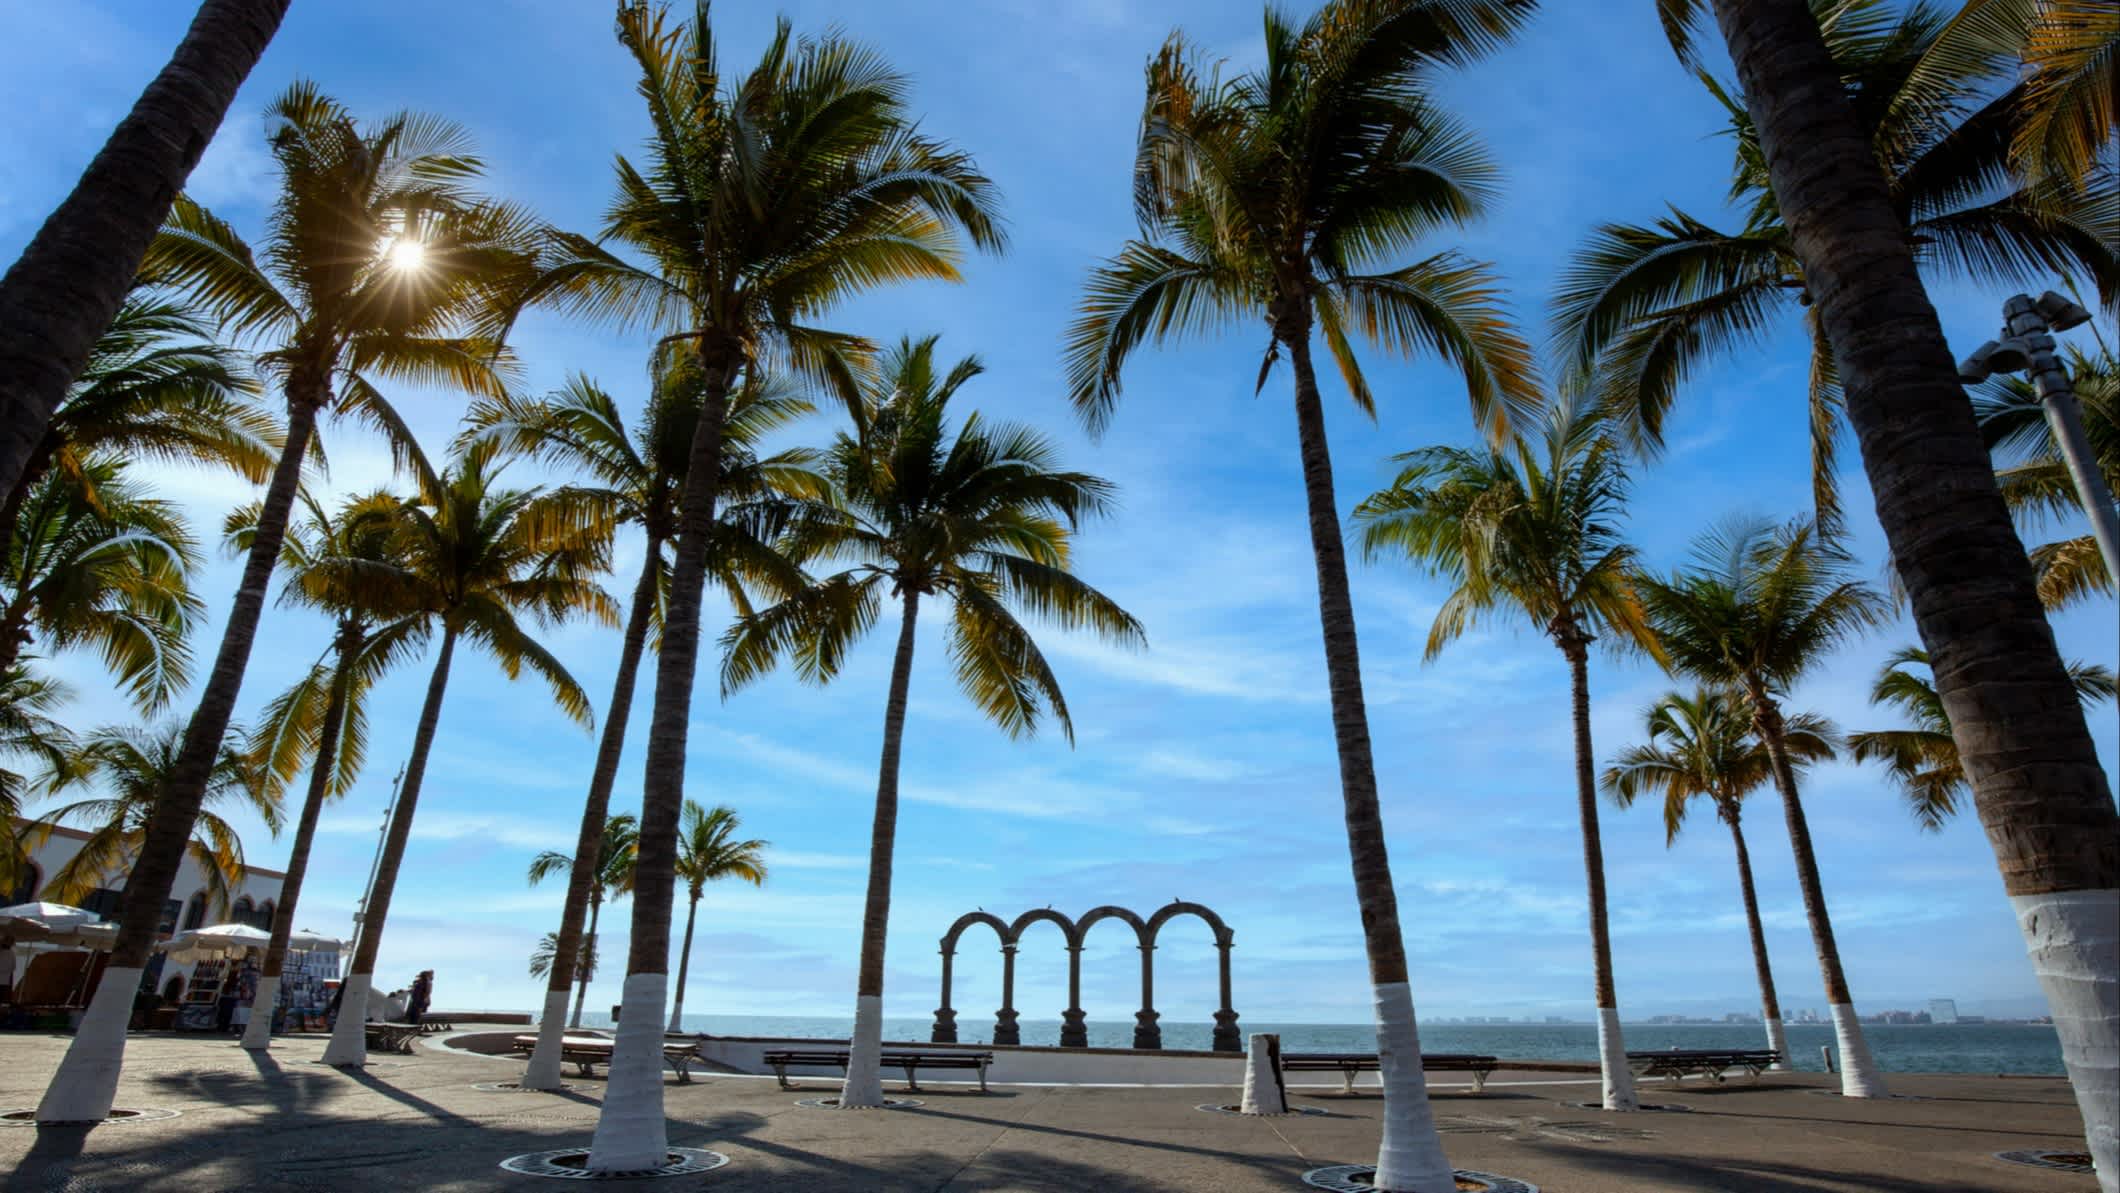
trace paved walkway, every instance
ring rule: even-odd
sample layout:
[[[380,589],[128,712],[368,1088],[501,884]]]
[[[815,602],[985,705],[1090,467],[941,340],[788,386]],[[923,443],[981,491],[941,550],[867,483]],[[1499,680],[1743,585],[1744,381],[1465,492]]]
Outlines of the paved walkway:
[[[284,1039],[258,1060],[227,1039],[135,1036],[118,1105],[181,1111],[180,1117],[87,1129],[0,1128],[0,1169],[9,1190],[169,1190],[566,1189],[571,1185],[501,1172],[496,1163],[511,1155],[587,1144],[603,1089],[600,1077],[561,1094],[478,1092],[473,1083],[514,1080],[520,1062],[460,1054],[426,1041],[414,1057],[383,1057],[362,1073],[320,1067],[321,1038]],[[732,1160],[718,1172],[624,1186],[646,1190],[973,1191],[1293,1193],[1309,1167],[1374,1160],[1381,1099],[1301,1090],[1295,1101],[1329,1113],[1267,1120],[1201,1113],[1197,1103],[1235,1101],[1235,1090],[1011,1087],[986,1095],[949,1085],[925,1091],[921,1108],[853,1113],[799,1108],[794,1100],[837,1092],[821,1079],[792,1094],[768,1078],[710,1075],[666,1091],[672,1145],[713,1148]],[[1649,1099],[1690,1105],[1691,1112],[1617,1116],[1572,1105],[1596,1094],[1578,1075],[1502,1071],[1484,1096],[1446,1084],[1434,1099],[1451,1159],[1460,1167],[1522,1178],[1550,1193],[1816,1193],[1827,1190],[1897,1193],[2089,1193],[2093,1177],[2007,1165],[1990,1157],[2001,1149],[2081,1149],[2080,1122],[2063,1080],[1896,1075],[1895,1086],[1923,1099],[1857,1103],[1809,1091],[1825,1087],[1821,1074],[1772,1075],[1758,1084],[1647,1091]],[[0,1035],[0,1111],[33,1106],[66,1043],[62,1035]]]

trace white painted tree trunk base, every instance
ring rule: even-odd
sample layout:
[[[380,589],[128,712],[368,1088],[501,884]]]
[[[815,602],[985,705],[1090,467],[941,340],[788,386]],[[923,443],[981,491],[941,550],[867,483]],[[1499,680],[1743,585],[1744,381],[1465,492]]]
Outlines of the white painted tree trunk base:
[[[2063,1058],[2085,1125],[2086,1140],[2101,1193],[2120,1193],[2120,889],[2011,896],[2032,964],[2044,992],[2061,1046]]]
[[[1598,1008],[1598,1034],[1602,1087],[1603,1109],[1610,1111],[1634,1111],[1640,1108],[1631,1069],[1627,1061],[1620,1019],[1616,1008]]]
[[[665,1004],[667,974],[643,972],[628,975],[624,982],[620,1016],[604,1097],[587,1164],[590,1171],[630,1171],[662,1167],[669,1157],[663,1097],[663,1012]]]
[[[885,1102],[880,1071],[881,1035],[881,997],[872,995],[857,996],[857,1008],[846,1073],[838,1103],[840,1109],[880,1108]]]
[[[1864,1098],[1890,1097],[1888,1088],[1876,1066],[1869,1050],[1852,1004],[1832,1004],[1829,1009],[1834,1027],[1842,1078],[1842,1094],[1847,1097]]]
[[[1763,1020],[1769,1049],[1778,1053],[1782,1059],[1769,1066],[1769,1071],[1786,1071],[1791,1068],[1783,1021],[1779,1018],[1766,1014],[1763,1009]]]
[[[366,1043],[367,1005],[371,990],[372,974],[354,973],[345,978],[338,1017],[331,1038],[322,1057],[322,1063],[339,1066],[363,1066],[367,1062]]]
[[[539,1020],[537,1041],[518,1085],[525,1089],[556,1090],[562,1087],[562,1039],[564,1035],[570,991],[566,989],[546,991],[543,1013]]]
[[[252,1002],[252,1013],[241,1040],[241,1046],[247,1050],[258,1051],[269,1050],[271,1043],[273,1012],[277,1004],[277,996],[281,978],[275,975],[261,977]]]
[[[102,1122],[110,1113],[122,1071],[126,1034],[142,973],[139,967],[105,969],[95,995],[35,1112],[37,1123]]]
[[[1250,1037],[1239,1111],[1248,1115],[1286,1115],[1288,1111],[1282,1080],[1275,1070],[1265,1034],[1255,1032]]]
[[[1417,1025],[1409,986],[1404,982],[1378,984],[1374,991],[1381,1083],[1385,1098],[1379,1154],[1373,1182],[1379,1193],[1455,1193],[1457,1188],[1452,1167],[1443,1152],[1421,1064]]]

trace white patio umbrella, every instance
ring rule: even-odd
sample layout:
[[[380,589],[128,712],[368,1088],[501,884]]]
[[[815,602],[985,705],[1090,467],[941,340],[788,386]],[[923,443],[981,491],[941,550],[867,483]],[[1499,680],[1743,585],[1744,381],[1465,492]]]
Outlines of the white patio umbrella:
[[[325,936],[312,930],[297,930],[290,934],[288,950],[298,952],[323,951],[344,951],[344,942],[337,938]]]
[[[115,937],[115,925],[105,925],[96,913],[75,906],[39,901],[0,908],[0,934],[13,936],[21,941],[65,945],[86,943],[85,937],[95,937],[100,927],[107,929],[111,939]]]
[[[156,947],[167,952],[172,961],[183,962],[218,959],[239,955],[250,949],[264,949],[270,944],[271,934],[246,924],[225,923],[179,933]]]

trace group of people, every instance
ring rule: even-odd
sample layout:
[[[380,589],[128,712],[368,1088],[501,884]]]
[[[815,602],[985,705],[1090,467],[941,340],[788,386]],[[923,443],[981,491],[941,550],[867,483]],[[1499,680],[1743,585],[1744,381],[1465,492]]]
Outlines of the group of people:
[[[420,1024],[431,1005],[434,974],[433,970],[422,970],[415,978],[409,990],[402,988],[391,992],[379,1003],[371,998],[368,1010],[368,1021],[373,1022],[384,1022]]]

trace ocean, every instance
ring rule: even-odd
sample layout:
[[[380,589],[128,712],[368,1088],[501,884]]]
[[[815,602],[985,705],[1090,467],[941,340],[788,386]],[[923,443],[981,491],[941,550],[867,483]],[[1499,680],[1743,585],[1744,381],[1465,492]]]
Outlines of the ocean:
[[[2058,1075],[2064,1072],[2058,1036],[2047,1025],[1863,1025],[1875,1061],[1884,1071]],[[1421,1042],[1427,1051],[1489,1054],[1505,1059],[1595,1062],[1597,1055],[1595,1025],[1586,1024],[1422,1025]],[[1629,1049],[1765,1047],[1764,1029],[1755,1025],[1684,1025],[1634,1024],[1623,1028]],[[687,1014],[682,1018],[685,1029],[725,1035],[847,1038],[852,1020],[839,1018]],[[1374,1030],[1367,1025],[1239,1022],[1240,1032],[1278,1032],[1286,1051],[1373,1051]],[[1786,1033],[1794,1067],[1816,1071],[1824,1068],[1819,1049],[1834,1042],[1830,1025],[1787,1024]],[[1211,1023],[1162,1022],[1165,1047],[1204,1050],[1211,1046]],[[1094,1047],[1129,1048],[1132,1042],[1131,1018],[1088,1023],[1089,1044]],[[886,1040],[927,1041],[932,1020],[893,1017],[885,1019]],[[1025,1019],[1018,1024],[1026,1044],[1057,1044],[1060,1021]],[[991,1039],[991,1021],[961,1013],[958,1038],[967,1044]]]

